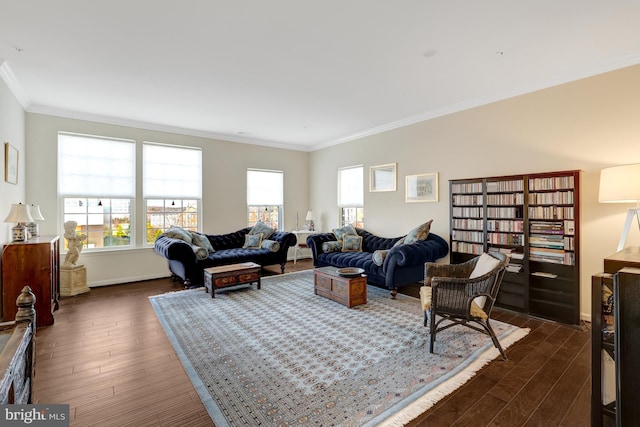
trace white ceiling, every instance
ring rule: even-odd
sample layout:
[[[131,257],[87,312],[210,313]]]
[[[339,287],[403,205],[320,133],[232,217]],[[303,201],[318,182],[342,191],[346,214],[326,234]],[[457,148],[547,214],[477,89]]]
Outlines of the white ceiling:
[[[253,0],[114,0],[101,2],[81,0],[0,0],[0,73],[28,111],[59,115],[309,151],[355,138],[622,67],[640,63],[640,1],[564,0],[408,0],[404,1],[348,0]]]

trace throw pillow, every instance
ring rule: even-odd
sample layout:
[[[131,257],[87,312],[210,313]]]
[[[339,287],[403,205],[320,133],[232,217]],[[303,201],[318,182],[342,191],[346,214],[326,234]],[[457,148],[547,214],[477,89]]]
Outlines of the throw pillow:
[[[333,229],[332,231],[338,241],[343,240],[343,236],[346,235],[357,235],[357,233],[353,225],[349,224],[349,225],[342,227]]]
[[[262,232],[259,234],[246,234],[245,237],[245,242],[242,248],[257,249],[261,248],[261,247],[263,236]]]
[[[328,253],[342,251],[343,241],[341,240],[338,241],[332,241],[324,242],[322,245],[322,249],[324,253]]]
[[[184,241],[188,243],[192,243],[192,238],[190,232],[182,228],[174,226],[171,226],[168,230],[161,234],[169,237],[179,239]]]
[[[343,242],[342,251],[345,252],[362,252],[362,236],[345,234],[343,238]]]
[[[264,223],[260,221],[258,221],[252,228],[249,232],[249,234],[254,235],[256,235],[262,233],[263,235],[263,239],[268,239],[274,234],[276,230],[270,227]]]
[[[425,223],[417,227],[410,231],[404,239],[404,244],[409,244],[413,243],[417,241],[424,240],[426,239],[430,231],[430,227],[433,221],[434,220],[430,220]]]
[[[209,253],[205,248],[198,246],[194,244],[190,244],[196,256],[197,260],[202,260],[207,259]]]
[[[498,266],[500,262],[499,260],[486,253],[482,253],[479,257],[474,268],[469,277],[470,279],[476,278],[488,273]],[[484,308],[484,305],[486,301],[486,296],[475,297],[474,301],[480,308]]]
[[[270,250],[270,252],[278,252],[280,248],[280,243],[277,241],[264,239],[261,244],[261,248]]]
[[[214,249],[209,240],[205,235],[195,232],[191,232],[192,243],[199,247],[203,248],[209,253],[213,253]]]
[[[375,264],[379,266],[382,266],[387,255],[389,251],[387,250],[377,250],[372,254],[372,259]]]

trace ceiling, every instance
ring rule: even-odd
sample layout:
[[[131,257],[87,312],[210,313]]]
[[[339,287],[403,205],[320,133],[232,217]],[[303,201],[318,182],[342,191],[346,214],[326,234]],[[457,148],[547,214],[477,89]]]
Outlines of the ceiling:
[[[640,4],[637,0],[608,2],[600,0],[489,0],[325,1],[284,0],[259,1],[235,0],[117,0],[98,2],[82,0],[0,0],[0,73],[27,111],[308,151],[630,65],[640,63]]]

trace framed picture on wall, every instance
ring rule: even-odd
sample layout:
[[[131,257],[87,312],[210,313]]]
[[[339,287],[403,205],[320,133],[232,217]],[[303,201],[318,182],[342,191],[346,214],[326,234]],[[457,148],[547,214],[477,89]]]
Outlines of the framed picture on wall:
[[[396,163],[389,164],[379,165],[370,167],[370,192],[396,191],[396,180],[397,174]]]
[[[438,202],[438,173],[426,173],[428,174],[406,175],[406,203],[419,202]]]
[[[12,146],[7,142],[5,145],[5,181],[12,184],[17,184],[18,180],[18,156],[19,154],[18,149]]]

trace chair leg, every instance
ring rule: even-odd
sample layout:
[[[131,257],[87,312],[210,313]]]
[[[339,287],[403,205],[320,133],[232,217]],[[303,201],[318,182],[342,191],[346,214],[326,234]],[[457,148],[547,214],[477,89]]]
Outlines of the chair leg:
[[[430,353],[433,353],[434,344],[436,337],[435,313],[430,312],[429,314],[430,328],[429,326],[430,344]]]
[[[489,322],[488,318],[484,324],[483,324],[489,333],[494,345],[500,352],[504,361],[507,361],[508,359],[505,352],[496,336],[494,331]]]

